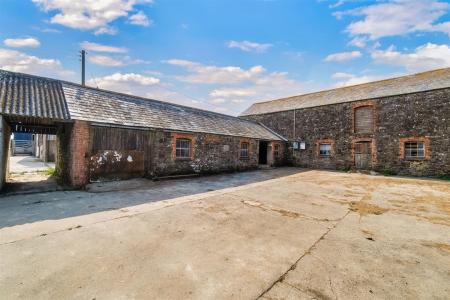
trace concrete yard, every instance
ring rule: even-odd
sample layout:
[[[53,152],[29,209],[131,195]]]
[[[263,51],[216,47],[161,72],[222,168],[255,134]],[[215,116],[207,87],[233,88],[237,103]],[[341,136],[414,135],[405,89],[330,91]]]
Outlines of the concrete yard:
[[[44,171],[50,168],[55,168],[55,162],[44,162],[39,158],[31,156],[25,155],[17,155],[15,156],[11,156],[9,159],[10,166],[9,167],[11,173],[22,173]]]
[[[68,191],[0,197],[0,299],[303,299],[448,299],[450,293],[450,183],[446,181],[389,177],[287,168],[157,182],[138,180],[92,185],[88,191]]]

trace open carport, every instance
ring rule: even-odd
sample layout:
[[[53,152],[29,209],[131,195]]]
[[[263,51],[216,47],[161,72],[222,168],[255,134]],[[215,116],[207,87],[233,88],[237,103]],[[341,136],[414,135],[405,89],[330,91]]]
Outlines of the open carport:
[[[277,169],[162,182],[135,180],[114,184],[100,184],[90,187],[90,191],[76,191],[5,197],[0,200],[0,288],[3,297],[10,299],[23,298],[46,299],[50,298],[117,299],[252,299],[260,297],[266,299],[361,299],[400,298],[443,299],[449,296],[450,234],[450,183],[439,181],[281,168]]]

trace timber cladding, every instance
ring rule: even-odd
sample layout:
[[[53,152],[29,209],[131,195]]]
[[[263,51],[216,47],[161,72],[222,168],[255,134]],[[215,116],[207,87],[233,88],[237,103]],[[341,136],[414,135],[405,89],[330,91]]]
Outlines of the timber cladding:
[[[90,181],[109,180],[126,179],[136,177],[142,177],[146,174],[146,170],[151,167],[151,142],[152,134],[150,130],[140,130],[112,127],[90,126],[90,142],[89,169],[89,175]]]
[[[360,101],[347,102],[265,114],[245,116],[245,118],[261,123],[274,131],[283,135],[291,141],[304,141],[306,145],[306,150],[293,150],[291,146],[287,152],[289,162],[295,165],[306,167],[347,170],[355,167],[355,144],[365,142],[370,144],[372,169],[381,172],[423,176],[437,176],[450,175],[450,88],[441,89]],[[404,148],[407,141],[414,141],[423,142],[425,149],[425,158],[416,160],[404,159]],[[333,155],[329,157],[322,157],[317,154],[317,141],[326,139],[334,140]]]
[[[101,150],[109,149],[120,150],[134,150],[145,151],[149,144],[149,130],[140,130],[119,128],[115,127],[111,127],[91,126],[91,149],[93,152]]]

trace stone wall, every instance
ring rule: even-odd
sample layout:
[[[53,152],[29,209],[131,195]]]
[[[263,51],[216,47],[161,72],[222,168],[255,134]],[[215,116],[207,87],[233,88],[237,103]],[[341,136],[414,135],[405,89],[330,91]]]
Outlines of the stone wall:
[[[260,115],[246,116],[245,118],[262,123],[290,140],[301,140],[306,142],[306,150],[299,150],[287,149],[288,161],[294,165],[306,167],[345,170],[354,168],[354,144],[359,141],[372,141],[372,168],[380,172],[426,176],[437,176],[450,174],[450,88],[432,91],[374,99],[369,101],[357,101],[295,110],[295,130],[294,126],[294,110]],[[375,111],[374,115],[375,121],[374,131],[370,134],[354,134],[354,108],[361,105],[372,105]],[[403,145],[406,140],[418,140],[426,142],[426,157],[421,160],[405,160]],[[333,145],[331,157],[321,157],[318,153],[318,145],[321,140],[326,140]]]
[[[245,138],[198,133],[178,133],[159,130],[130,129],[101,127],[91,125],[86,122],[77,121],[60,127],[58,134],[58,159],[57,169],[63,182],[76,187],[82,187],[91,180],[112,180],[143,176],[151,178],[187,174],[203,174],[254,169],[258,167],[258,140]],[[176,138],[190,139],[191,143],[191,157],[186,159],[180,159],[175,156]],[[247,158],[240,158],[240,146],[242,142],[249,143],[249,154]],[[274,163],[280,164],[282,160],[281,154]],[[280,144],[280,153],[285,152],[284,145]]]
[[[258,168],[258,141],[253,139],[216,135],[201,133],[176,133],[156,131],[152,149],[153,161],[150,176],[162,176],[178,174],[205,173],[212,173],[228,171],[235,171]],[[177,159],[175,156],[175,144],[176,138],[186,138],[191,140],[191,159]],[[244,159],[240,158],[240,142],[248,142],[250,147],[249,150],[249,157]]]

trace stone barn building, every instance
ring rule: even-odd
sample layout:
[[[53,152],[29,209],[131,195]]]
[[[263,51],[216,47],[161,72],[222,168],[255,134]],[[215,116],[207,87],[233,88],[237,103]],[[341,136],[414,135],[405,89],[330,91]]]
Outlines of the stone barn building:
[[[447,68],[396,78],[302,95],[254,104],[241,114],[241,118],[261,123],[289,140],[287,155],[287,160],[293,165],[305,167],[343,170],[354,169],[369,169],[391,174],[404,174],[424,176],[450,175],[450,68]]]
[[[149,99],[87,87],[72,83],[46,78],[0,70],[0,182],[3,186],[7,173],[9,141],[12,132],[24,132],[56,135],[56,169],[62,181],[74,187],[82,187],[92,181],[122,179],[133,177],[160,177],[181,174],[206,173],[252,169],[257,168],[259,164],[270,165],[283,164],[285,139],[264,126],[251,121],[221,114]]]
[[[79,85],[74,83],[0,70],[0,184],[5,183],[8,171],[9,146],[11,133],[29,133],[56,136],[56,169],[61,181],[74,187],[82,187],[90,182],[141,177],[150,178],[254,169],[261,165],[292,165],[304,167],[345,170],[354,169],[376,170],[381,172],[425,176],[450,175],[450,67],[418,74],[254,104],[243,113],[239,118],[194,108]]]

